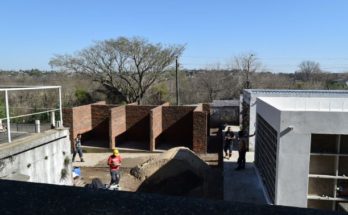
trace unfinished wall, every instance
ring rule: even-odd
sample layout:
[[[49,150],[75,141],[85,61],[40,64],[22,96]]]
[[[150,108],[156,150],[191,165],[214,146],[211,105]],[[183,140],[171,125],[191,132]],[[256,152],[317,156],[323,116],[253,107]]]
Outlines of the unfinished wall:
[[[77,136],[78,133],[84,133],[90,131],[92,128],[91,105],[82,105],[84,106],[80,106],[71,108],[64,108],[63,111],[63,122],[65,127],[69,127],[70,129],[70,139],[73,143],[73,139]]]
[[[209,115],[209,104],[201,104],[195,107],[191,106],[169,106],[169,103],[165,103],[160,106],[140,106],[135,104],[118,107],[114,105],[106,105],[103,101],[95,104],[81,106],[68,109],[64,109],[64,121],[65,126],[69,126],[72,134],[71,141],[79,133],[83,133],[82,140],[84,145],[89,145],[112,148],[128,141],[130,147],[143,148],[147,150],[155,150],[157,143],[169,143],[168,148],[178,146],[185,146],[190,148],[199,153],[206,153],[207,147],[207,137],[209,133],[208,115]]]
[[[172,146],[184,146],[192,148],[192,144],[193,134],[192,130],[193,128],[193,110],[197,107],[181,106],[168,106],[162,108],[162,126],[163,130],[162,134],[158,137],[156,141],[156,145],[165,143],[169,143]]]
[[[149,124],[144,122],[145,119],[149,120],[148,119],[151,109],[155,108],[157,106],[145,106],[131,105],[127,105],[126,108],[126,122],[127,130],[139,125],[139,123],[145,123],[148,128]],[[139,128],[137,129],[142,129],[140,128]]]
[[[85,140],[94,139],[102,139],[103,141],[97,144],[103,144],[99,146],[104,146],[108,147],[109,133],[109,120],[110,114],[109,109],[116,106],[114,105],[106,105],[104,100],[96,103],[70,108],[63,108],[63,114],[64,126],[70,128],[70,139],[72,143],[74,139],[79,133],[83,134],[82,139],[83,143],[89,144],[89,141],[86,142]]]
[[[108,139],[109,137],[109,123],[110,111],[109,113],[110,107],[106,105],[93,105],[91,106],[92,120],[92,126],[93,130],[98,137],[99,138]]]
[[[193,131],[192,146],[193,151],[197,153],[206,153],[207,151],[207,131],[208,127],[207,118],[207,114],[203,109],[203,105],[201,104],[197,106],[197,107],[193,112],[193,123],[192,127]]]
[[[128,106],[127,104],[126,109],[126,131],[124,134],[124,140],[127,141],[134,141],[143,142],[147,144],[149,144],[150,140],[150,110],[157,106],[142,106],[132,105]]]
[[[162,105],[152,109],[150,112],[150,151],[154,151],[156,147],[156,138],[161,134],[163,130],[162,111],[162,107],[165,106],[169,106],[169,103],[164,103]]]
[[[116,137],[120,135],[126,131],[126,106],[121,106],[119,107],[115,107],[110,109],[110,122],[109,120],[110,126],[110,148],[112,148],[116,147],[117,143]]]

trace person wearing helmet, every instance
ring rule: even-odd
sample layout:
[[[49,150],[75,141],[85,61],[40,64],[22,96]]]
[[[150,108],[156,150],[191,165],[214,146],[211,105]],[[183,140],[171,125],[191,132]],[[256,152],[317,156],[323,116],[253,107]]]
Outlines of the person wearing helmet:
[[[109,162],[107,162],[110,168],[110,170],[111,180],[110,185],[118,185],[120,180],[120,168],[122,160],[120,155],[118,149],[113,149],[113,154],[109,156],[108,161]]]

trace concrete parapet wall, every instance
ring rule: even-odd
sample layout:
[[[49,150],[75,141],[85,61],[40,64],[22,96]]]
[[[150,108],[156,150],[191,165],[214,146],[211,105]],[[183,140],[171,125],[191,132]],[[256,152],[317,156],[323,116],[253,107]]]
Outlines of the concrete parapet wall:
[[[0,178],[4,179],[43,183],[67,185],[72,185],[70,150],[69,130],[65,129],[60,130],[56,129],[54,130],[50,130],[43,133],[33,134],[29,136],[12,142],[7,144],[2,144],[0,148]]]

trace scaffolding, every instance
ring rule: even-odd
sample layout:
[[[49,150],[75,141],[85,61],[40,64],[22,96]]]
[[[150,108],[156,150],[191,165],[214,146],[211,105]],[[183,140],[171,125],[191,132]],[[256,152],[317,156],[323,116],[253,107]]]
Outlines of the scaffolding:
[[[63,125],[62,108],[61,90],[61,86],[29,86],[21,87],[15,86],[17,87],[11,87],[7,86],[5,87],[0,87],[0,92],[4,92],[5,94],[5,103],[6,117],[4,118],[0,118],[0,121],[5,120],[6,120],[6,130],[8,138],[8,142],[10,143],[12,142],[11,135],[11,127],[10,120],[13,119],[17,118],[30,116],[37,115],[45,113],[54,113],[55,111],[59,111],[60,120],[59,125]],[[9,93],[17,91],[39,90],[47,90],[49,89],[56,89],[58,90],[59,98],[59,108],[49,108],[46,110],[27,114],[10,116],[10,114]]]

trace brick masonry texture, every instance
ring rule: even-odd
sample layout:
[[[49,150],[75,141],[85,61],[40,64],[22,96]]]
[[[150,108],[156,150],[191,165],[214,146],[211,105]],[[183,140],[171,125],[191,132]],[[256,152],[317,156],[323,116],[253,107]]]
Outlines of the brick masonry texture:
[[[206,153],[207,149],[207,132],[208,128],[207,119],[207,113],[202,111],[203,109],[202,105],[200,105],[194,110],[193,115],[193,127],[192,132],[193,130],[192,147],[194,152],[199,153]]]
[[[122,106],[112,105],[106,105],[104,101],[92,104],[80,106],[63,110],[64,116],[64,126],[70,127],[71,141],[79,133],[88,133],[87,138],[107,139],[110,148],[114,148],[121,141],[135,141],[144,142],[149,150],[155,150],[156,144],[164,142],[171,143],[175,143],[175,145],[186,146],[198,153],[206,153],[207,149],[207,138],[209,127],[208,123],[209,117],[209,105],[205,104],[201,104],[197,106],[169,106],[169,103],[165,103],[160,106],[143,106],[134,104]]]
[[[132,105],[128,106],[127,104],[126,109],[126,127],[127,129],[124,140],[129,141],[133,141],[144,142],[145,144],[149,144],[150,140],[150,113],[151,109],[155,108],[157,106],[142,106]]]
[[[161,134],[163,130],[162,123],[162,105],[151,110],[150,117],[150,151],[154,151],[156,146],[156,138]]]
[[[110,110],[110,122],[109,120],[110,126],[110,148],[114,148],[117,144],[116,141],[116,137],[120,135],[126,131],[126,106],[121,106],[119,107],[115,107],[111,109]]]
[[[192,129],[193,111],[196,107],[180,106],[167,106],[162,108],[162,125],[163,131],[159,137],[157,138],[156,143],[167,142],[174,143],[178,146],[184,146],[188,147],[192,149]]]

